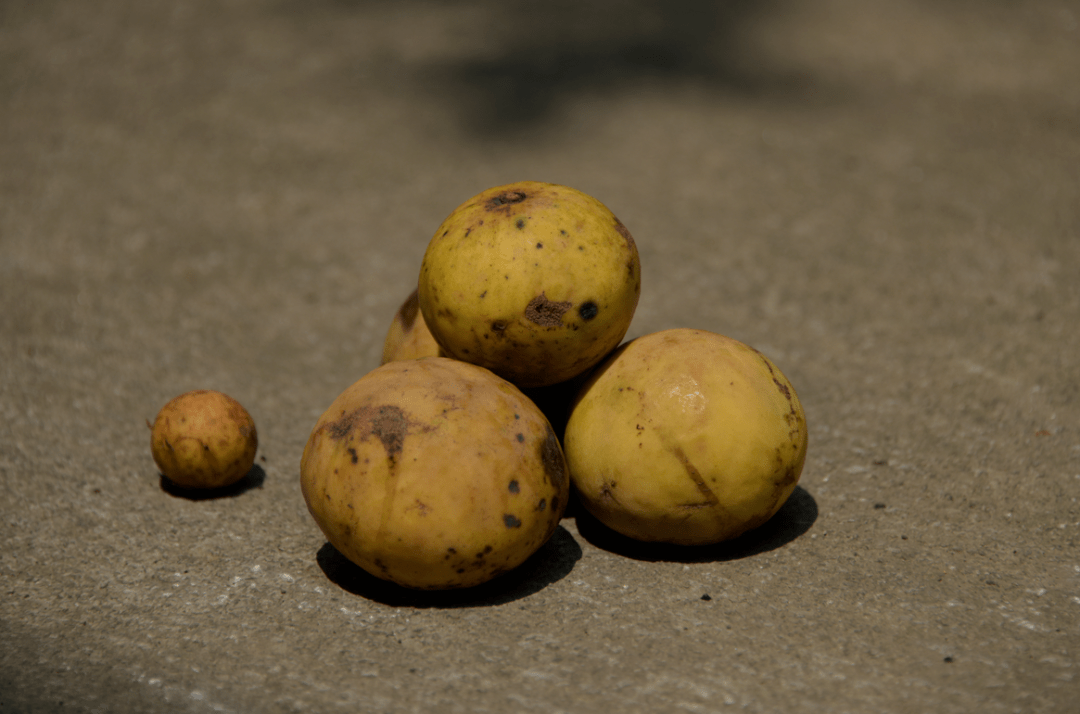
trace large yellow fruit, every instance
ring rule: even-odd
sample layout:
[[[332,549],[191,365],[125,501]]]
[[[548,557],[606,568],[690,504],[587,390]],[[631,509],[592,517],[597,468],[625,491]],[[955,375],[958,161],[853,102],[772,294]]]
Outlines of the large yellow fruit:
[[[602,203],[581,191],[550,183],[520,182],[489,189],[462,204],[442,223],[427,247],[419,277],[419,306],[428,327],[446,356],[480,365],[522,387],[544,386],[569,380],[595,364],[620,343],[631,322],[640,294],[640,268],[637,248],[628,230]]]
[[[386,335],[381,360],[381,365],[396,360],[411,359],[440,355],[440,348],[429,330],[419,309],[417,291],[414,290],[396,312]]]
[[[411,588],[439,589],[475,586],[521,564],[552,536],[567,503],[569,484],[561,446],[541,411],[512,384],[475,365],[440,357],[386,363],[361,378],[338,397],[315,424],[301,461],[301,487],[308,509],[330,543],[347,558],[373,575]]]
[[[802,470],[807,448],[807,429],[803,409],[791,384],[767,357],[737,340],[702,330],[674,329],[643,336],[624,345],[600,365],[578,395],[564,434],[564,447],[573,482],[586,509],[613,530],[639,540],[695,545],[715,543],[732,538],[766,522],[792,494]]]
[[[233,484],[246,475],[253,465],[258,443],[256,428],[250,414],[234,399],[220,392],[211,390],[196,390],[179,395],[162,407],[152,425],[151,444],[152,456],[163,475],[176,485],[183,488],[218,488]]]

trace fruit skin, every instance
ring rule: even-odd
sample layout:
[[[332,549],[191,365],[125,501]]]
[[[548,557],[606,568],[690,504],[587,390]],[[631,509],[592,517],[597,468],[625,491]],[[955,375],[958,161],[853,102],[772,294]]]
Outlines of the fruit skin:
[[[253,465],[258,444],[257,432],[251,416],[239,402],[225,394],[212,390],[195,390],[177,396],[161,408],[151,428],[151,448],[153,459],[164,476],[175,485],[184,488],[218,488],[232,485],[246,475]]]
[[[808,434],[804,412],[793,387],[776,366],[762,354],[737,340],[703,330],[677,329],[648,334],[622,346],[594,372],[577,397],[563,439],[572,480],[586,509],[609,528],[635,539],[689,545],[711,544],[732,538],[764,523],[782,506],[796,486],[805,461]]]
[[[381,364],[397,360],[412,359],[429,356],[440,356],[440,349],[419,310],[418,291],[414,290],[396,312],[384,341]]]
[[[600,201],[578,190],[555,184],[526,181],[488,189],[462,204],[442,223],[427,247],[419,275],[419,305],[425,321],[446,356],[483,366],[521,387],[540,387],[569,380],[595,364],[620,343],[630,325],[640,294],[640,267],[637,247],[629,231]]]
[[[447,358],[429,357],[415,360],[395,361],[374,369],[343,392],[317,421],[300,461],[301,487],[308,509],[329,542],[347,558],[374,576],[411,588],[442,589],[476,586],[522,563],[552,536],[569,498],[569,480],[559,442],[541,411],[514,386],[482,368]]]

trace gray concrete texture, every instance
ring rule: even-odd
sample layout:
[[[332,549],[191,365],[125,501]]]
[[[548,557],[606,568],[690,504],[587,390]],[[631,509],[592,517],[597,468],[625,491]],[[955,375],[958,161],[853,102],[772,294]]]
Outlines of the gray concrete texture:
[[[1073,1],[832,0],[556,2],[294,0],[4,0],[0,15],[0,712],[1072,712],[1080,691],[1080,5]],[[523,568],[476,590],[431,596],[380,585],[330,548],[304,507],[298,480],[300,452],[317,417],[344,388],[376,366],[392,314],[414,285],[427,240],[453,208],[482,189],[525,178],[567,184],[599,197],[631,229],[642,254],[643,292],[629,337],[680,325],[729,334],[766,352],[795,384],[807,412],[811,446],[798,491],[771,522],[733,544],[683,550],[626,543],[576,512]],[[247,480],[221,497],[192,499],[161,487],[145,424],[169,398],[193,388],[221,389],[247,406],[260,430],[259,460]]]

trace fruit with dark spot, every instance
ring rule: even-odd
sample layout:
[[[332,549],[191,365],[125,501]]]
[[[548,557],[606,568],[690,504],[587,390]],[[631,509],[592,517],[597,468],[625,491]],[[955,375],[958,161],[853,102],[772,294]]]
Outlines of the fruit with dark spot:
[[[623,345],[595,370],[576,397],[564,434],[565,453],[573,482],[586,509],[613,530],[639,540],[698,545],[728,540],[764,523],[776,513],[796,487],[805,460],[808,434],[804,411],[789,381],[767,357],[737,340],[703,330],[673,329],[646,335]]]
[[[381,363],[383,364],[393,361],[439,355],[439,346],[432,335],[419,309],[419,304],[416,290],[414,290],[396,312],[384,341]]]
[[[305,448],[300,466],[301,488],[309,510],[330,544],[370,574],[408,587],[424,589],[470,588],[520,564],[552,536],[567,502],[569,479],[562,451],[544,414],[515,386],[482,367],[440,356],[390,362],[368,373],[341,394],[316,423]],[[535,508],[538,501],[552,504],[547,510]]]
[[[550,183],[520,182],[487,190],[460,205],[437,230],[427,248],[420,270],[418,294],[419,309],[443,355],[484,366],[521,387],[545,386],[569,380],[593,366],[621,342],[630,324],[640,295],[640,268],[637,247],[629,231],[602,203],[581,191]]]
[[[169,401],[159,412],[151,428],[151,448],[153,459],[163,475],[176,486],[195,489],[218,488],[232,485],[244,477],[253,466],[258,444],[256,428],[248,411],[234,399],[223,393],[211,390],[197,390],[182,394]]]

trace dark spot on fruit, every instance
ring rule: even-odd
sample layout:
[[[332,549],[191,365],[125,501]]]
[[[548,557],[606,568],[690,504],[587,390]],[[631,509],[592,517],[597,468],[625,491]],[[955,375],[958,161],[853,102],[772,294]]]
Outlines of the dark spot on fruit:
[[[487,209],[492,211],[504,206],[515,204],[523,201],[528,197],[525,192],[518,190],[503,191],[487,201]]]
[[[508,324],[505,320],[495,320],[490,324],[491,329],[495,334],[502,337],[508,325]]]
[[[589,321],[596,317],[598,311],[598,307],[596,303],[592,301],[588,301],[581,305],[578,310],[579,314],[583,320]]]
[[[711,601],[711,596],[707,593],[702,595],[700,599],[704,601]]]
[[[449,234],[449,230],[448,229],[444,231],[443,236],[444,237]]]
[[[518,442],[520,443],[524,442],[525,438],[523,434],[521,433],[517,433],[516,436]]]
[[[505,514],[503,518],[505,524],[507,528],[517,528],[521,527],[522,523],[518,518],[511,514]]]
[[[482,292],[479,297],[482,299],[486,297],[487,292],[486,290]]]
[[[543,512],[546,508],[546,499],[541,499],[538,504],[536,510],[539,512]]]
[[[381,405],[376,407],[365,406],[348,413],[343,413],[337,421],[327,423],[324,427],[331,438],[341,440],[354,431],[359,439],[363,439],[370,435],[374,435],[381,441],[389,456],[396,456],[401,450],[404,439],[410,428],[410,424],[404,411],[394,405]]]
[[[536,245],[537,250],[538,249],[542,249],[543,248],[543,244],[538,242]]]
[[[515,480],[511,480],[509,483],[509,489],[510,493],[517,494],[520,490],[518,482]]]
[[[351,456],[351,461],[354,465],[358,463],[358,456],[355,448],[350,447],[346,450]]]
[[[562,229],[560,229],[560,234],[564,236],[567,236],[568,234],[566,230]]]
[[[563,314],[572,307],[572,302],[556,302],[547,298],[543,291],[539,296],[534,297],[526,307],[524,315],[528,320],[543,327],[556,327],[561,325]]]
[[[540,456],[545,472],[558,490],[562,489],[567,477],[565,459],[557,437],[549,424],[547,430],[547,435],[540,448]]]
[[[791,400],[791,395],[790,390],[788,386],[784,384],[774,377],[773,381],[777,386],[781,392],[790,402]]]
[[[515,223],[516,228],[520,230],[525,228],[526,222],[525,218],[518,218]]]

